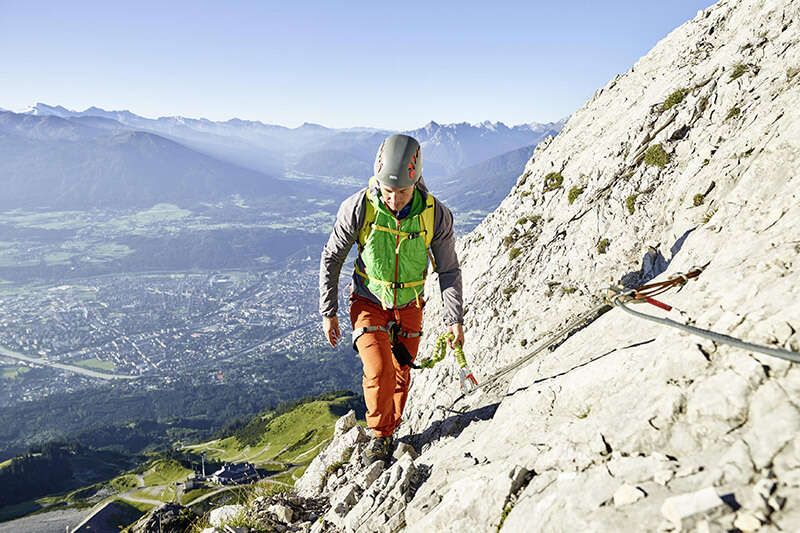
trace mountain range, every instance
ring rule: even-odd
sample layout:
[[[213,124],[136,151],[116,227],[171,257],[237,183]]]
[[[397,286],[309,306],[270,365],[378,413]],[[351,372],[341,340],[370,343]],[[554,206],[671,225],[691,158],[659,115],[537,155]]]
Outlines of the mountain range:
[[[128,111],[107,111],[93,106],[81,112],[39,103],[23,113],[0,111],[0,170],[5,177],[7,193],[0,202],[0,207],[86,207],[136,205],[151,205],[155,198],[180,204],[218,199],[232,194],[285,197],[309,190],[292,184],[299,179],[315,181],[314,192],[340,199],[361,185],[371,173],[374,154],[381,141],[393,131],[370,128],[333,129],[309,123],[293,128],[238,119],[221,122],[180,117],[145,118]],[[421,141],[425,156],[425,178],[430,187],[452,182],[437,193],[456,202],[463,196],[453,178],[476,172],[466,169],[500,156],[515,162],[515,173],[526,159],[512,154],[523,148],[528,154],[541,139],[558,133],[564,122],[526,124],[510,127],[500,122],[466,123],[440,125],[432,121],[424,127],[407,132]],[[483,182],[491,183],[500,178],[504,193],[511,187],[506,172],[502,177],[491,174],[495,166],[488,164]]]

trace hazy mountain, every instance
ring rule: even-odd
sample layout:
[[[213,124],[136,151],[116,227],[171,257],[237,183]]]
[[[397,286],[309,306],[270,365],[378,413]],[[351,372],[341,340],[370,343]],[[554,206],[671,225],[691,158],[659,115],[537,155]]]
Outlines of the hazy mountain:
[[[0,165],[0,169],[6,172],[9,192],[0,205],[77,206],[138,204],[171,199],[189,201],[235,193],[260,195],[275,187],[263,185],[286,175],[307,175],[316,185],[296,192],[306,198],[310,192],[325,194],[319,187],[333,187],[330,196],[342,196],[348,192],[324,177],[366,179],[372,174],[375,150],[391,131],[369,128],[334,129],[310,122],[294,128],[238,119],[221,122],[180,117],[145,118],[126,110],[109,111],[94,107],[79,111],[38,103],[24,114],[4,112],[0,118],[0,152],[8,154]],[[427,183],[443,198],[453,199],[453,206],[488,211],[510,190],[533,146],[546,136],[558,133],[564,122],[510,126],[488,121],[478,124],[465,123],[441,125],[431,121],[426,127],[406,132],[420,139],[424,149],[424,173]],[[296,191],[289,183],[276,181],[278,191]]]
[[[442,197],[451,208],[462,210],[494,210],[506,196],[522,173],[526,164],[531,157],[535,146],[525,146],[487,160],[472,166],[456,171],[453,179],[441,185],[446,194]]]
[[[127,129],[107,119],[92,117],[61,117],[49,115],[25,115],[3,112],[0,116],[0,156],[4,194],[0,198],[0,208],[28,207],[71,208],[147,206],[160,202],[170,202],[184,205],[196,201],[217,199],[234,194],[262,196],[277,193],[279,197],[300,193],[302,189],[297,183],[285,181],[214,158],[155,134]]]
[[[376,150],[382,140],[394,131],[370,128],[357,128],[336,129],[309,122],[295,128],[237,119],[220,122],[179,117],[144,118],[128,111],[107,111],[93,106],[81,112],[68,110],[63,107],[38,103],[28,112],[35,115],[48,115],[64,117],[101,117],[111,119],[129,127],[156,133],[180,142],[194,149],[256,169],[269,172],[284,169],[316,175],[351,176],[354,168],[363,172],[366,167],[353,164],[358,160],[369,167],[369,175]],[[425,174],[428,179],[452,176],[456,170],[473,165],[518,148],[534,145],[546,136],[558,133],[564,120],[553,123],[530,123],[510,127],[500,122],[443,124],[432,122],[422,128],[405,132],[419,139],[425,150]]]
[[[539,124],[526,124],[510,127],[500,122],[485,122],[478,124],[463,123],[442,125],[432,121],[422,128],[406,132],[420,141],[423,147],[426,167],[431,162],[436,163],[440,168],[425,168],[427,178],[435,177],[440,175],[453,176],[458,169],[471,166],[491,158],[519,148],[534,145],[549,135],[556,135],[563,126],[564,120],[555,123]]]

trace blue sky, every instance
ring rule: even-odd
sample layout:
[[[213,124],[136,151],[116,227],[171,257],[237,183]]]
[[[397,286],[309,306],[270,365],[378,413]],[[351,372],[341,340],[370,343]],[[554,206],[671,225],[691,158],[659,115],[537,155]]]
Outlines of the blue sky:
[[[223,120],[236,117],[295,127],[306,121],[334,127],[369,126],[391,129],[412,129],[433,120],[441,123],[498,120],[511,124],[557,120],[579,108],[591,94],[618,73],[625,72],[659,40],[713,2],[708,0],[636,1],[421,2],[411,1],[371,2],[172,1],[166,2],[49,2],[0,0],[0,108],[19,110],[40,101],[79,110],[94,105],[108,109],[127,109],[148,117],[175,115]]]

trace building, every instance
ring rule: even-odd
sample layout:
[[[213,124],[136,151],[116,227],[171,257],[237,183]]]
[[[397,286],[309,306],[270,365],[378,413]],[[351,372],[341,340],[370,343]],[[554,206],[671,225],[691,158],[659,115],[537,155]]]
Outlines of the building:
[[[252,463],[241,463],[237,464],[231,463],[225,463],[222,468],[213,473],[210,477],[210,481],[223,485],[231,485],[248,483],[259,479],[260,475]]]

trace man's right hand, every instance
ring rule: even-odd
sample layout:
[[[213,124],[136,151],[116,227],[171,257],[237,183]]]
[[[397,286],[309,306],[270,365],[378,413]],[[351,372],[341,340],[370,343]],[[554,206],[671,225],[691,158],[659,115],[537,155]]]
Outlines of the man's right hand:
[[[323,317],[323,330],[326,338],[331,346],[335,347],[341,337],[341,334],[337,315],[332,317]]]

